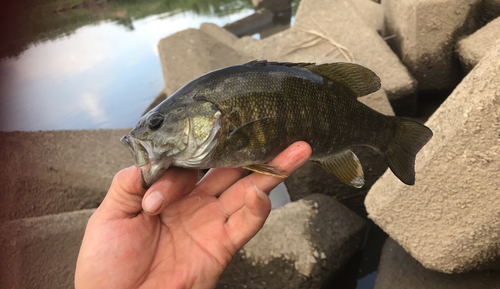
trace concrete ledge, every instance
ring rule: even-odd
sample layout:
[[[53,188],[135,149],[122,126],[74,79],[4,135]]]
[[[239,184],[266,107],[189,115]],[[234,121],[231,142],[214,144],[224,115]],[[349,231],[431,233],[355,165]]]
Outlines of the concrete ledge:
[[[87,222],[94,210],[85,210],[47,216],[9,221],[0,225],[0,243],[1,247],[0,256],[2,263],[0,271],[0,278],[2,282],[2,288],[74,288],[74,273],[78,254]]]
[[[0,181],[3,190],[0,196],[0,221],[31,217],[97,207],[105,195],[114,176],[119,170],[134,164],[133,158],[127,150],[119,141],[121,137],[130,131],[130,129],[117,129],[115,130],[84,130],[62,131],[16,132],[0,132],[0,159],[2,159],[2,171],[0,175]]]

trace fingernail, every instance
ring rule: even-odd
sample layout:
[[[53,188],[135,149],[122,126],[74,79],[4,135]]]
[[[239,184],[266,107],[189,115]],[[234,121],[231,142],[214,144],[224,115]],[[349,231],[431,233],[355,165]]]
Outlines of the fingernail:
[[[153,192],[147,196],[143,203],[143,209],[148,213],[153,214],[157,212],[160,208],[165,200],[164,199],[163,195],[159,192],[155,191]]]
[[[261,200],[266,201],[267,198],[268,200],[268,197],[261,189],[254,185],[253,185],[256,191],[257,196],[261,199]]]

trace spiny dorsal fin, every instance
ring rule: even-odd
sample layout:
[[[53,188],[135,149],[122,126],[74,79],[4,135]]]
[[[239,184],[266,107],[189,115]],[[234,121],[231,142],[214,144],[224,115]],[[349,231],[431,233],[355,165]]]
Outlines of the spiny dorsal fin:
[[[374,92],[380,89],[381,85],[380,78],[371,70],[358,64],[350,63],[344,63],[341,62],[337,63],[333,63],[309,66],[307,69],[314,73],[318,74],[351,89],[355,93],[357,97],[360,97]]]
[[[364,175],[363,170],[358,158],[349,148],[339,153],[332,155],[320,160],[314,160],[313,162],[317,164],[330,173],[337,177],[338,179],[347,184],[353,186],[357,188],[361,188],[364,184]]]
[[[247,65],[266,66],[270,66],[272,65],[277,66],[296,67],[306,67],[313,66],[316,64],[314,63],[310,63],[302,62],[298,63],[288,62],[270,62],[266,60],[253,60],[243,65]]]
[[[281,62],[269,62],[266,60],[255,60],[245,64],[246,65],[269,66],[273,65],[280,66],[303,68],[340,84],[343,86],[348,88],[353,91],[356,97],[360,97],[379,90],[381,86],[380,78],[371,70],[363,66],[353,63],[347,63],[341,62],[316,65],[315,63],[303,63]]]

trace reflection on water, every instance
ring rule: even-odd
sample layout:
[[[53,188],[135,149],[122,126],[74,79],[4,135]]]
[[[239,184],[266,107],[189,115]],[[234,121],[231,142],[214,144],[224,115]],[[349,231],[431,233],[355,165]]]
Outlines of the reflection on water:
[[[6,10],[1,8],[1,35],[2,45],[0,67],[0,106],[2,118],[0,131],[113,128],[131,127],[152,100],[164,86],[157,48],[160,39],[178,31],[192,27],[197,29],[202,22],[212,22],[222,26],[254,12],[250,1],[219,0],[203,1],[182,0],[161,2],[153,1],[55,0],[48,4],[33,0],[23,6],[10,5],[9,12],[20,12],[17,18],[6,17]]]

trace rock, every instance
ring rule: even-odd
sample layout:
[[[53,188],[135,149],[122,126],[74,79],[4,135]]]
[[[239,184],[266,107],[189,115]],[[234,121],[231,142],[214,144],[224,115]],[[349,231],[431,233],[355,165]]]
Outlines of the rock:
[[[499,39],[500,31],[500,17],[499,17],[488,24],[473,34],[462,39],[458,43],[458,52],[462,65],[466,71],[470,71],[487,53],[489,51],[494,48],[496,43]]]
[[[498,82],[500,76],[500,43],[470,72],[447,99],[430,118],[425,124],[434,131],[434,136],[416,157],[416,185],[407,187],[388,171],[374,184],[365,201],[365,205],[370,218],[427,268],[446,273],[456,273],[474,270],[500,269],[500,220],[499,216],[500,200],[499,190],[500,186],[500,139],[499,131],[500,123],[500,88]]]
[[[222,276],[216,288],[319,288],[328,275],[336,273],[339,269],[362,244],[365,228],[365,222],[358,216],[330,197],[318,193],[296,202],[293,202],[272,211],[261,231],[239,251]]]
[[[380,35],[385,36],[385,24],[383,7],[379,4],[371,0],[352,0],[352,4],[353,3],[359,15],[368,26],[377,31]]]
[[[473,272],[458,274],[448,274],[437,272],[424,268],[418,261],[414,259],[396,242],[389,238],[384,245],[378,269],[378,274],[375,283],[375,289],[399,288],[412,289],[426,289],[430,288],[449,289],[483,289],[500,288],[500,271]]]
[[[165,83],[165,94],[170,95],[187,83],[195,78],[213,70],[232,65],[244,63],[253,59],[243,55],[205,33],[196,29],[187,29],[166,37],[159,42],[158,47]]]
[[[130,131],[130,129],[117,129],[115,130],[84,130],[62,131],[16,132],[0,132],[0,157],[3,169],[0,175],[0,181],[3,190],[0,202],[0,221],[31,217],[97,207],[104,197],[111,183],[113,177],[119,170],[134,164],[134,160],[125,147],[119,141],[121,137]]]
[[[330,196],[335,196],[339,199],[354,197],[354,201],[362,202],[366,194],[379,177],[386,171],[388,167],[384,159],[376,152],[372,149],[367,147],[352,147],[353,150],[360,160],[364,171],[366,184],[360,189],[354,188],[343,183],[320,167],[311,162],[308,162],[300,168],[293,174],[284,181],[290,195],[291,200],[295,201],[319,191]],[[393,111],[383,90],[379,91],[364,97],[359,98],[360,101],[372,108],[386,115],[394,115]]]
[[[2,282],[2,288],[74,288],[74,273],[78,254],[87,222],[94,210],[85,210],[25,219],[4,222],[0,226],[0,242],[1,246],[0,257],[3,263],[0,270],[0,275]]]
[[[238,39],[238,37],[224,28],[218,26],[218,25],[211,23],[202,23],[200,27],[200,31],[201,31],[212,37],[214,39],[228,46],[232,46]]]
[[[293,28],[301,33],[292,37],[290,42],[282,42],[291,44],[284,47],[296,45],[301,42],[315,37],[311,32],[316,31],[329,38],[311,47],[301,49],[301,53],[316,55],[324,55],[330,53],[337,53],[338,57],[342,57],[346,60],[352,60],[371,69],[378,74],[382,81],[382,85],[396,114],[412,115],[416,108],[416,83],[410,74],[382,38],[378,35],[376,31],[368,27],[359,16],[350,0],[337,0],[333,1],[323,0],[302,0],[299,6]],[[345,47],[344,51],[345,57],[338,53],[340,45]],[[337,47],[331,43],[336,43]]]
[[[381,2],[385,12],[387,35],[396,35],[389,43],[418,82],[418,90],[452,89],[459,81],[462,74],[454,57],[454,43],[458,37],[474,30],[478,25],[474,23],[473,11],[481,0],[385,0]]]

